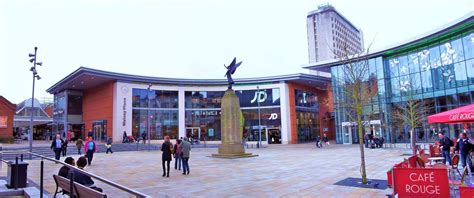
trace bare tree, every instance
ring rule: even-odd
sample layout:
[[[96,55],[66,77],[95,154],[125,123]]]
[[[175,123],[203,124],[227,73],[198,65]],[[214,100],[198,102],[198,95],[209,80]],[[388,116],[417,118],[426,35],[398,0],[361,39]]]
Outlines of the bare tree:
[[[377,78],[374,76],[370,76],[369,69],[369,62],[368,55],[371,44],[366,50],[362,50],[358,53],[354,53],[354,49],[347,40],[347,39],[341,43],[339,47],[332,50],[334,55],[341,63],[342,71],[344,75],[340,79],[336,79],[338,84],[342,89],[342,96],[341,101],[338,102],[338,107],[344,111],[344,115],[346,115],[350,121],[351,125],[355,125],[357,127],[361,161],[361,171],[360,169],[363,184],[367,184],[367,178],[364,149],[364,126],[371,125],[369,121],[373,114],[372,108],[365,108],[370,105],[373,97],[377,96]]]
[[[400,82],[401,88],[401,92],[404,96],[402,102],[398,103],[395,107],[393,112],[393,116],[395,120],[397,120],[410,128],[410,144],[412,149],[413,155],[416,155],[416,136],[415,129],[422,126],[426,119],[427,111],[426,106],[421,99],[415,99],[415,93],[416,87],[412,84],[416,84],[418,83]]]

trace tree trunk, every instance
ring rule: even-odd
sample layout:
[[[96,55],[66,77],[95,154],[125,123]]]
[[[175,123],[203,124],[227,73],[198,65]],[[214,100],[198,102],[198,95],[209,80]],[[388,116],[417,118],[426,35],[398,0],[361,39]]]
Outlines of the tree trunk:
[[[367,184],[367,180],[365,162],[364,145],[364,141],[363,139],[364,135],[362,119],[360,115],[359,115],[357,119],[358,129],[358,133],[359,145],[361,157],[361,170],[362,184]]]
[[[411,137],[410,140],[413,153],[413,155],[416,155],[417,151],[416,150],[416,140],[415,133],[413,128],[411,128],[410,133]]]

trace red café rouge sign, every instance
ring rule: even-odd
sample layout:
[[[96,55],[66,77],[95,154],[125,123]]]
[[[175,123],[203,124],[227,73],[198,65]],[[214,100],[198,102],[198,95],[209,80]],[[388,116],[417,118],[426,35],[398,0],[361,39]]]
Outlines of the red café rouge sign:
[[[450,115],[449,118],[450,121],[454,121],[469,120],[474,120],[474,112],[469,112],[467,113],[458,113]]]
[[[449,198],[450,196],[449,184],[448,180],[447,169],[435,168],[393,168],[394,185],[394,189],[400,198],[425,198],[430,197],[445,198]]]

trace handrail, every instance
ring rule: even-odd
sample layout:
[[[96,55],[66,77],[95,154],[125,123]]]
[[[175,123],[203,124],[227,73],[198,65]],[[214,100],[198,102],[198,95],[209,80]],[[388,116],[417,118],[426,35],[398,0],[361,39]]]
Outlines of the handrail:
[[[61,161],[54,159],[35,153],[27,151],[26,153],[41,158],[42,160],[44,159],[53,162],[61,164],[69,168],[70,169],[74,170],[98,180],[104,183],[114,187],[140,198],[150,198],[150,196],[122,185],[106,179],[91,173],[85,171],[74,166],[72,166]],[[3,154],[3,151],[0,151],[1,154]]]

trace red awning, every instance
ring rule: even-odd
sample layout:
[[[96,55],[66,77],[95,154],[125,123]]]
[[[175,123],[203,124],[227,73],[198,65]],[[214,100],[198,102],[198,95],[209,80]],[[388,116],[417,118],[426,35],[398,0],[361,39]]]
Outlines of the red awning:
[[[472,105],[469,105],[450,110],[429,116],[428,117],[428,122],[429,124],[438,123],[449,123],[453,124],[458,123],[465,123],[474,122],[474,104],[470,104]]]

